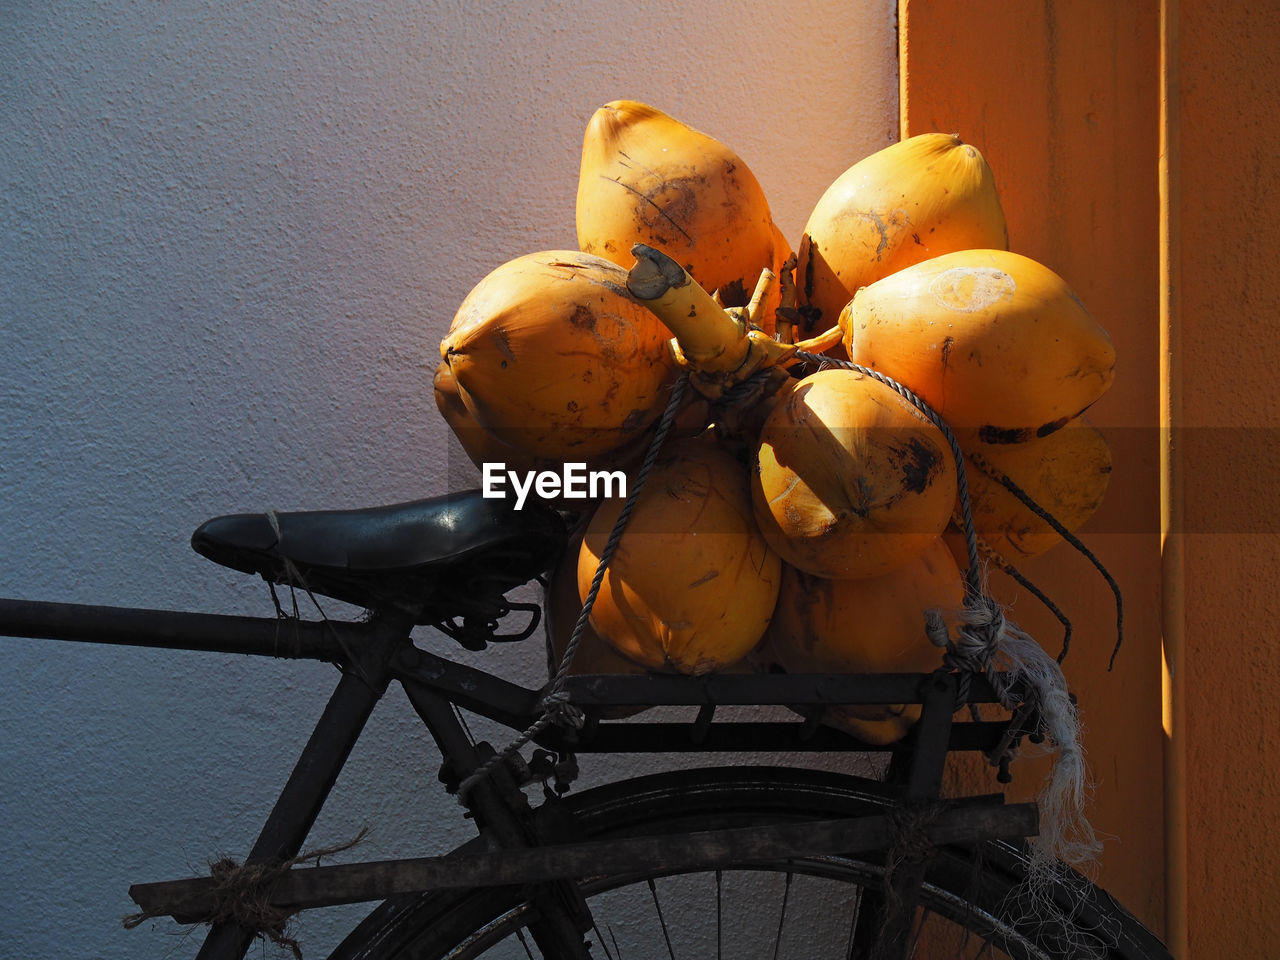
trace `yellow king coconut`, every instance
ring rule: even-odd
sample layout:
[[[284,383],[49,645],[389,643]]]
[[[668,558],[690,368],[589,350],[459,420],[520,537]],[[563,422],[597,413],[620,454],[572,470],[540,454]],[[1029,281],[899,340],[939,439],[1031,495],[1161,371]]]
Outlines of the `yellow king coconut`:
[[[554,469],[560,465],[556,460],[537,457],[503,442],[479,425],[464,403],[449,362],[441,361],[436,368],[433,380],[433,387],[437,408],[471,461],[478,467],[487,462],[504,462],[512,469],[522,471]]]
[[[485,463],[502,464],[505,470],[524,475],[546,471],[563,473],[565,460],[539,456],[505,443],[479,425],[464,403],[449,364],[442,360],[436,367],[433,384],[437,408],[474,466],[483,468]],[[587,471],[607,471],[624,470],[642,460],[652,439],[651,430],[637,436],[616,449],[584,460]],[[540,497],[532,486],[528,495],[562,511],[581,513],[593,509],[595,505],[588,499],[558,495],[550,499]],[[681,424],[678,419],[673,426],[673,431]]]
[[[626,291],[626,271],[609,261],[576,251],[546,251],[515,258],[492,271],[464,298],[440,350],[464,405],[477,424],[501,441],[532,456],[562,461],[587,459],[623,446],[647,430],[664,410],[676,371],[665,327]]]
[[[975,531],[990,549],[1014,565],[1049,550],[1063,539],[1052,526],[1019,500],[998,478],[1003,474],[1072,533],[1087,521],[1102,504],[1108,485],[1112,466],[1109,447],[1101,432],[1081,418],[1047,436],[1007,445],[980,445],[966,452],[968,484]]]
[[[585,527],[584,523],[571,537],[546,587],[544,607],[544,627],[548,642],[550,676],[558,672],[582,609],[577,583],[578,560]],[[579,639],[569,670],[569,676],[600,675],[633,675],[647,672],[640,665],[623,657],[601,639],[588,622]],[[602,708],[600,712],[604,718],[617,719],[634,715],[644,710],[643,706],[626,705]]]
[[[779,590],[781,561],[764,540],[753,519],[746,473],[741,463],[719,445],[703,437],[677,441],[666,447],[648,476],[605,575],[589,620],[598,634],[624,657],[651,669],[698,675],[721,670],[741,659],[758,642],[768,624]],[[579,598],[585,602],[602,553],[623,507],[622,500],[605,500],[591,519],[581,549],[577,571]]]
[[[856,163],[832,183],[811,213],[800,242],[796,279],[800,302],[810,315],[813,334],[834,326],[841,310],[859,288],[918,262],[961,249],[1008,247],[1007,228],[991,169],[979,151],[953,134],[930,133],[900,141]]]
[[[718,291],[725,306],[746,306],[763,268],[778,271],[791,252],[784,238],[774,227],[767,199],[754,175],[739,156],[723,144],[652,107],[635,101],[618,100],[601,107],[591,118],[584,137],[576,209],[579,248],[627,267],[633,262],[631,247],[639,241],[663,251],[682,265],[706,291]],[[776,302],[765,313],[771,320]]]
[[[1009,443],[1047,435],[1081,413],[1104,393],[1112,382],[1116,352],[1108,335],[1057,273],[1027,257],[1003,250],[964,250],[915,264],[859,290],[839,318],[849,359],[879,371],[908,386],[966,438],[987,443]]]
[[[868,375],[844,369],[831,369],[808,376],[785,394],[770,413],[761,432],[752,487],[754,511],[764,536],[785,561],[811,574],[831,578],[873,577],[905,564],[931,543],[946,526],[957,494],[954,455],[939,429],[890,387]]]
[[[889,574],[854,580],[831,580],[811,576],[784,565],[783,584],[766,640],[770,653],[786,671],[794,673],[929,673],[942,665],[943,651],[932,644],[926,632],[926,611],[935,610],[950,632],[958,623],[964,596],[963,580],[951,553],[938,536],[917,556]],[[867,742],[881,744],[898,741],[920,716],[920,704],[837,706],[827,710],[823,721],[847,730]]]

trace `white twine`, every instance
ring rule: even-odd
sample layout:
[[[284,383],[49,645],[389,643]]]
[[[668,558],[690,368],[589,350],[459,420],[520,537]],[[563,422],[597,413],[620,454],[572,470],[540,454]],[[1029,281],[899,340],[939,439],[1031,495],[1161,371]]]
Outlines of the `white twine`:
[[[1028,691],[1028,698],[1038,708],[1045,735],[1058,754],[1038,799],[1040,814],[1040,835],[1031,841],[1033,872],[1045,869],[1054,858],[1079,867],[1095,859],[1102,848],[1084,812],[1093,788],[1085,760],[1077,711],[1069,695],[1066,680],[1059,665],[1029,634],[1006,618],[1000,604],[984,594],[964,607],[959,637],[952,647],[957,667],[982,670],[990,679],[1002,671],[1008,679],[995,687],[1003,699],[1008,699],[1008,688],[1020,686]]]

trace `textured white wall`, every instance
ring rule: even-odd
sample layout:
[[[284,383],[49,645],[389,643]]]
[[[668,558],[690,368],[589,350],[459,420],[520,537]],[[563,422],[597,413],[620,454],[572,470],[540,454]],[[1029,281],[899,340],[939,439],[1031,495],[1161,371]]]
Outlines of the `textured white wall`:
[[[646,100],[733,145],[756,172],[793,244],[820,192],[848,163],[896,138],[896,68],[893,1],[680,4],[666,0],[518,4],[349,0],[301,4],[138,3],[0,4],[0,596],[269,614],[264,587],[195,557],[185,541],[199,521],[218,512],[370,505],[442,493],[452,475],[429,381],[439,341],[464,293],[498,262],[525,251],[574,245],[573,208],[581,134],[593,109],[618,96]],[[164,922],[124,933],[128,883],[203,872],[211,856],[244,854],[335,678],[329,667],[6,639],[0,693],[0,904],[0,956],[186,957],[199,942]],[[434,795],[435,758],[396,692],[380,708],[312,839],[332,842],[369,823],[368,857],[429,852],[417,839],[456,809]],[[299,927],[310,957],[333,940],[335,923],[316,916]]]

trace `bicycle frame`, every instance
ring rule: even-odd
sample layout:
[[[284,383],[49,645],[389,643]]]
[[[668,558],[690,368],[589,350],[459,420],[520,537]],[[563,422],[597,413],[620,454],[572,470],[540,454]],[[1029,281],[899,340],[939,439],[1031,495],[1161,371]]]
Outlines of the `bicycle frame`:
[[[440,747],[445,780],[455,785],[492,756],[486,745],[473,743],[455,713],[455,705],[521,731],[538,715],[541,693],[419,648],[410,641],[411,621],[393,614],[374,614],[367,622],[309,621],[0,600],[0,635],[71,640],[326,661],[343,667],[342,676],[247,858],[246,864],[285,863],[296,857],[376,703],[395,679]],[[935,674],[839,675],[586,676],[570,678],[567,693],[589,718],[581,730],[550,727],[534,740],[559,754],[621,752],[890,750],[904,805],[936,803],[948,750],[982,750],[995,757],[1032,726],[1020,715],[1006,721],[952,722],[957,703],[957,675],[938,670]],[[480,826],[497,839],[502,851],[449,857],[311,868],[287,871],[271,889],[271,904],[291,910],[367,900],[449,886],[533,884],[543,919],[530,930],[549,956],[583,956],[580,910],[586,909],[570,880],[590,873],[604,855],[627,869],[710,867],[741,858],[745,849],[762,858],[886,848],[896,827],[884,816],[700,836],[641,838],[629,845],[555,843],[554,832],[534,823],[519,781],[534,780],[519,763],[503,765],[465,797]],[[930,824],[928,838],[932,843],[1024,838],[1037,832],[1034,804],[1004,805],[1001,795],[955,804]],[[923,703],[922,719],[906,739],[888,747],[866,744],[819,722],[824,705]],[[129,892],[148,915],[170,915],[183,923],[209,918],[212,880],[207,878],[135,885]],[[886,940],[903,954],[922,870],[906,869],[893,875],[900,908],[884,926]],[[601,721],[598,706],[671,705],[698,708],[692,722]],[[213,924],[199,958],[242,957],[257,933],[223,921]],[[776,704],[810,712],[804,719],[781,721],[716,721],[718,706]],[[987,678],[973,675],[965,703],[998,702]]]

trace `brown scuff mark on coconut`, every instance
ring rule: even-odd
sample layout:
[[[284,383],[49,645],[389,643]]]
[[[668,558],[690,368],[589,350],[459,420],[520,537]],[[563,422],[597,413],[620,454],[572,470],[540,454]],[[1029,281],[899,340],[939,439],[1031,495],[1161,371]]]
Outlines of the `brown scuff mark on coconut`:
[[[493,329],[493,341],[499,352],[503,354],[507,360],[515,360],[516,356],[510,344],[510,332],[504,327],[498,326]]]
[[[881,261],[884,252],[889,246],[889,239],[887,225],[876,210],[859,211],[855,210],[849,212],[848,216],[868,221],[872,224],[878,234],[879,239],[874,252],[876,261]]]
[[[718,289],[721,301],[725,307],[740,307],[747,306],[750,301],[750,294],[743,280],[739,278],[724,285]]]
[[[578,304],[569,319],[571,324],[579,328],[587,330],[595,330],[597,319],[591,308],[584,304]]]
[[[696,241],[675,217],[679,216],[689,223],[697,207],[697,199],[686,178],[661,181],[655,188],[643,192],[618,178],[602,174],[600,178],[615,184],[644,201],[649,206],[636,210],[638,223],[654,230],[655,245],[671,242],[665,237],[656,234],[665,221],[691,244]],[[669,190],[675,191],[677,199],[668,199],[664,194]],[[664,202],[658,202],[660,197]]]
[[[699,191],[705,191],[711,186],[706,175],[697,174],[688,176],[661,180],[653,187],[640,194],[663,219],[677,230],[691,244],[696,244],[696,240],[683,225],[695,222],[699,204]],[[640,210],[641,221],[647,226],[657,229],[662,225]]]

